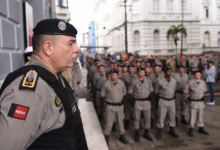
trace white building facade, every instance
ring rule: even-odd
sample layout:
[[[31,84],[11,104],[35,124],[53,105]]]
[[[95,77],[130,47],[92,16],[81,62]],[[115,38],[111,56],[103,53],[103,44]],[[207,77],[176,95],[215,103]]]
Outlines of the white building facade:
[[[167,39],[167,30],[173,25],[177,26],[181,24],[182,18],[182,0],[127,0],[127,22],[128,44],[128,51],[137,51],[141,55],[153,54],[154,55],[172,55],[176,54],[176,49],[172,38]],[[184,14],[184,26],[187,31],[187,37],[183,39],[183,50],[184,54],[200,54],[205,51],[220,51],[220,0],[184,0],[183,6]],[[126,50],[125,49],[125,38],[124,23],[125,19],[124,14],[124,0],[99,0],[95,8],[96,14],[96,42],[98,46],[112,46],[108,51],[112,53]],[[181,40],[179,40],[178,43],[178,53],[180,52]],[[103,52],[101,49],[99,53]],[[178,36],[181,39],[181,35]]]

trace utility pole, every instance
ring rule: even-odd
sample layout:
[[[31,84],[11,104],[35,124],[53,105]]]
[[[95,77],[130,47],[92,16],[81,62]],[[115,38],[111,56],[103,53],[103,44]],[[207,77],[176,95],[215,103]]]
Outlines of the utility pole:
[[[128,55],[128,45],[127,32],[127,8],[126,4],[127,0],[124,0],[124,2],[125,6],[124,4],[125,12],[125,20],[124,24],[125,32],[125,51]]]
[[[183,57],[182,59],[183,47],[183,25],[184,11],[184,0],[182,0],[182,23],[181,36],[181,59],[180,64],[182,64],[182,61]]]

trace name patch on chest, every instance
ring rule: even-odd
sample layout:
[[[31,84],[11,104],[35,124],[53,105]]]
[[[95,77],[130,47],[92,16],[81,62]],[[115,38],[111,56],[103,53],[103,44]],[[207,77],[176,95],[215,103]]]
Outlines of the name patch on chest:
[[[29,107],[24,106],[12,103],[11,106],[11,107],[8,114],[9,117],[15,118],[23,120],[25,120],[29,110]]]

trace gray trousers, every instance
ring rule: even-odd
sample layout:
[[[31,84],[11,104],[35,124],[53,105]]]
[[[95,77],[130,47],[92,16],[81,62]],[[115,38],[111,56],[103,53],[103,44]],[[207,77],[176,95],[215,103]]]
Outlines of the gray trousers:
[[[176,93],[176,97],[175,101],[176,107],[176,115],[177,119],[180,115],[182,116],[186,116],[187,112],[187,105],[185,101],[187,100],[187,94],[184,94]]]
[[[145,129],[150,129],[151,125],[151,109],[147,109],[149,110],[144,110],[143,112],[144,116],[144,125]],[[142,111],[138,110],[134,110],[135,119],[134,122],[134,129],[137,130],[141,127],[139,126],[140,124],[140,119],[141,113]]]
[[[157,127],[162,129],[163,127],[164,129],[164,121],[166,117],[167,113],[169,118],[168,120],[170,128],[171,127],[175,127],[176,125],[175,116],[176,116],[175,112],[176,112],[175,104],[171,106],[165,105],[167,106],[160,105],[158,106],[159,112],[159,119],[157,125]],[[168,102],[170,103],[175,103],[175,101],[173,100],[171,101]]]
[[[204,108],[200,108],[198,109],[194,108],[190,108],[189,113],[190,111],[190,117],[189,128],[193,128],[195,127],[195,123],[197,122],[197,126],[200,127],[204,127],[203,117],[204,113]]]
[[[113,124],[115,121],[115,119],[116,117],[116,121],[118,125],[120,134],[124,134],[125,133],[123,119],[124,121],[124,114],[123,110],[121,111],[117,111],[105,110],[104,118],[105,120],[104,129],[103,133],[104,131],[104,135],[110,135],[110,133],[112,129]]]

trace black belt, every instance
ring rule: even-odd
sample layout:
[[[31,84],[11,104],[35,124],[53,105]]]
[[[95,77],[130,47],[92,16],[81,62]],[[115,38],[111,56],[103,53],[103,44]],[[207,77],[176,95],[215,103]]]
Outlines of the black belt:
[[[77,82],[77,85],[81,84],[79,83],[81,82]]]
[[[175,99],[175,95],[173,98],[168,98],[170,99],[159,96],[159,98],[169,101],[170,101]]]
[[[145,98],[134,98],[134,100],[141,101],[150,101],[149,97]]]
[[[123,100],[119,103],[112,103],[105,101],[106,104],[113,106],[122,106],[124,104],[124,100]]]
[[[97,91],[101,91],[101,89],[96,89]]]
[[[184,94],[184,92],[182,91],[175,91],[175,92],[180,94]]]
[[[193,99],[189,98],[188,97],[189,101],[199,102],[204,101],[204,97],[200,99],[195,100],[197,99]]]

